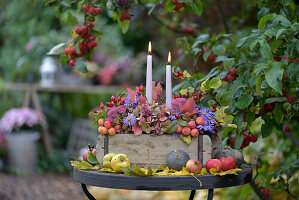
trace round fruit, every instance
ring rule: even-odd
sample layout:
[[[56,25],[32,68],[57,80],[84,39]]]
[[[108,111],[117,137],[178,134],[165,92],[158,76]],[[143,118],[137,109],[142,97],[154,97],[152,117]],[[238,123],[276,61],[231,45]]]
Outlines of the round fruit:
[[[290,132],[291,131],[291,127],[289,125],[285,125],[283,129],[284,132]]]
[[[229,74],[233,76],[237,73],[236,69],[230,69],[229,72]]]
[[[224,171],[230,170],[231,169],[235,169],[236,167],[236,162],[234,158],[232,157],[228,157],[224,158],[226,157],[222,157],[219,159],[222,165],[222,168],[220,168]]]
[[[116,130],[121,130],[121,126],[119,124],[115,126]]]
[[[182,130],[183,135],[187,136],[190,135],[191,131],[192,130],[188,127],[184,127]]]
[[[229,149],[219,150],[215,155],[215,158],[218,159],[222,157],[233,157],[235,159],[236,163],[237,166],[241,166],[244,161],[244,158],[242,152],[235,149],[227,150]]]
[[[191,129],[194,129],[196,126],[195,121],[190,121],[189,120],[188,125]]]
[[[114,136],[116,133],[116,128],[111,128],[109,129],[108,130],[108,134],[112,136]]]
[[[178,126],[176,130],[176,133],[181,133],[182,129],[179,123]]]
[[[196,120],[196,124],[199,125],[204,125],[205,123],[205,119],[202,117],[197,117]]]
[[[186,165],[187,170],[191,173],[199,173],[202,169],[202,165],[200,161],[196,159],[192,159],[188,161]]]
[[[250,134],[249,137],[250,141],[254,143],[257,141],[257,136],[253,134]]]
[[[170,168],[176,170],[181,170],[186,164],[190,158],[190,157],[185,151],[181,150],[174,150],[176,151],[171,151],[168,155],[166,159],[166,165]]]
[[[87,159],[87,156],[89,152],[92,152],[95,156],[96,154],[96,149],[88,149],[86,150],[85,150],[82,157],[83,157],[83,160],[89,162]]]
[[[101,133],[101,128],[102,130],[103,126],[99,126],[98,128],[98,132]]]
[[[122,172],[122,171],[121,167],[122,168],[130,167],[130,161],[128,157],[124,154],[118,154],[114,156],[111,161],[111,167],[114,171],[118,172]]]
[[[222,170],[222,165],[220,161],[221,160],[215,159],[211,159],[206,162],[206,166],[205,166],[208,172],[209,170],[209,173],[211,169],[215,169],[217,173],[218,172]]]
[[[100,130],[101,132],[100,133],[104,135],[107,134],[108,130],[106,127],[102,127]]]
[[[101,117],[98,121],[98,123],[100,126],[104,126],[104,119],[102,118]]]
[[[115,153],[108,153],[110,154],[106,154],[103,158],[103,167],[106,168],[111,168],[111,161],[114,156],[118,154]]]
[[[198,128],[197,130],[196,128],[191,130],[191,134],[193,137],[197,137],[199,134]]]
[[[179,114],[175,114],[175,118],[178,119],[182,118],[181,117]]]
[[[111,122],[107,120],[107,121],[104,122],[104,126],[108,129],[112,128],[112,123]]]

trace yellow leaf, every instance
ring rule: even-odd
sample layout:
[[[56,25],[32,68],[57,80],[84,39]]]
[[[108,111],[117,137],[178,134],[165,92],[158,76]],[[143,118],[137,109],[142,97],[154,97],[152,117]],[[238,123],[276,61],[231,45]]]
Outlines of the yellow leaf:
[[[237,128],[237,125],[235,124],[227,124],[228,127]]]
[[[183,95],[184,95],[189,91],[186,89],[182,89],[181,91],[180,89],[180,94]]]
[[[249,111],[254,113],[256,111],[258,107],[257,106],[253,106],[249,109],[251,110]]]
[[[98,171],[113,173],[118,173],[116,172],[111,168],[102,168]]]
[[[207,82],[209,79],[206,79],[201,85],[201,89],[200,87],[201,92],[205,93],[207,90],[206,86]]]
[[[238,175],[237,172],[243,170],[239,168],[238,168],[225,171],[223,171],[217,172],[217,170],[212,168],[211,170],[210,168],[210,173],[214,175],[224,176],[225,175],[231,174]]]

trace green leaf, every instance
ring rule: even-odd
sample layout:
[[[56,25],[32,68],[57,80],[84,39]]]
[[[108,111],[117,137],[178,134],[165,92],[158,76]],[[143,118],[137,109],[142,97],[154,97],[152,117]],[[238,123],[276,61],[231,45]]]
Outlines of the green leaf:
[[[259,41],[260,45],[260,50],[262,57],[266,60],[273,60],[273,54],[272,54],[270,46],[265,39],[263,39]]]
[[[225,69],[231,69],[235,62],[234,58],[230,58],[225,60],[224,59],[223,64]]]
[[[282,80],[284,69],[282,67],[280,62],[274,62],[270,68],[266,70],[265,75],[266,80],[270,87],[274,89],[277,92],[281,94],[282,88]]]
[[[213,51],[210,50],[206,51],[203,55],[203,60],[206,62],[208,58],[208,57],[212,52]]]
[[[179,121],[179,124],[183,127],[189,126],[187,125],[189,124],[185,121]]]
[[[277,48],[278,50],[278,47],[282,44],[282,40],[274,40],[273,42],[272,40],[271,49],[272,52],[276,50]]]
[[[256,91],[259,96],[263,97],[263,93],[261,91],[261,86],[264,79],[264,77],[263,76],[259,76],[257,79],[256,86]]]
[[[242,94],[239,98],[237,102],[236,103],[236,107],[240,109],[243,109],[247,107],[251,104],[253,100],[253,96],[248,94]]]
[[[121,28],[123,34],[124,34],[128,31],[130,23],[130,20],[128,20],[120,21],[118,18],[118,23]]]
[[[83,73],[87,73],[88,71],[84,60],[82,59],[84,58],[81,58],[77,59],[75,66],[75,70],[76,69],[81,72]]]
[[[98,161],[96,157],[92,152],[88,152],[87,156],[87,160],[92,164],[97,164],[98,162]]]
[[[190,6],[193,13],[199,16],[201,16],[203,8],[202,7],[201,1],[197,0],[192,0],[192,3],[188,4]]]
[[[254,73],[258,73],[263,70],[269,67],[269,65],[265,63],[261,63],[257,64],[254,68]]]
[[[173,9],[177,6],[173,3],[171,2],[173,1],[166,1],[165,4],[165,9],[167,13],[169,13],[173,11]]]
[[[246,115],[246,122],[250,125],[255,119],[255,113],[251,112],[248,112]]]
[[[265,104],[271,103],[274,102],[283,102],[287,100],[287,98],[285,97],[281,97],[277,98],[269,98],[265,100]]]
[[[63,54],[62,54],[59,59],[62,66],[64,69],[65,66],[68,62],[68,57]]]
[[[284,118],[284,114],[282,108],[282,104],[277,103],[275,106],[273,113],[274,111],[274,118],[277,123],[280,124],[282,123]]]
[[[199,35],[195,40],[195,43],[199,44],[207,42],[209,39],[209,34],[203,34]]]
[[[190,135],[186,136],[180,135],[179,138],[183,140],[186,144],[190,145],[191,143],[191,136]]]
[[[219,77],[215,77],[210,80],[210,85],[209,83],[210,87],[211,88],[216,89],[220,87],[222,83],[221,79]]]
[[[258,39],[251,41],[249,45],[249,48],[251,52],[253,49],[259,41]]]
[[[226,49],[224,45],[220,44],[219,45],[213,46],[212,50],[214,54],[219,55],[224,55],[226,51]]]
[[[297,38],[296,47],[298,54],[299,52],[299,40]]]
[[[148,16],[150,16],[154,9],[155,9],[156,5],[155,3],[152,8],[148,11]]]
[[[283,26],[288,28],[289,27],[291,26],[291,23],[288,19],[281,15],[277,15],[274,20],[275,21],[279,21]]]
[[[272,14],[268,14],[270,15],[266,15],[261,18],[258,24],[258,28],[259,30],[263,30],[265,27],[268,20],[274,17]]]
[[[279,29],[276,34],[276,39],[278,39],[283,32],[287,31],[287,29]]]
[[[167,133],[171,133],[175,132],[178,126],[179,122],[178,120],[174,120],[176,121],[172,121],[172,122],[167,128]]]
[[[235,147],[234,145],[235,149],[239,149],[241,146],[244,139],[244,136],[242,135],[237,135],[235,141]]]
[[[69,12],[67,14],[67,22],[70,26],[74,26],[78,24],[78,21],[76,17]]]
[[[63,53],[64,52],[65,44],[66,43],[61,43],[59,44],[58,44],[53,47],[52,48],[47,54],[48,55],[58,55]]]
[[[273,126],[271,122],[272,121],[266,120],[264,124],[262,124],[261,130],[262,134],[262,138],[266,138],[267,137],[271,134]]]

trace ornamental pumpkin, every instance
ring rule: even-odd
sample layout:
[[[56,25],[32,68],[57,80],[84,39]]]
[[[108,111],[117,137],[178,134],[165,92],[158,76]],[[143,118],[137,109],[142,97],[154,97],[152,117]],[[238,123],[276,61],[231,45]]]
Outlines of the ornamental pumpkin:
[[[222,157],[233,157],[236,161],[237,166],[241,166],[244,161],[244,158],[242,152],[239,151],[235,149],[228,150],[230,149],[223,149],[225,150],[221,150],[216,153],[215,156],[216,159],[220,159]]]
[[[190,160],[190,156],[185,151],[181,150],[174,150],[176,151],[171,151],[168,155],[166,159],[166,164],[169,168],[180,171],[184,167],[185,167],[187,162]]]

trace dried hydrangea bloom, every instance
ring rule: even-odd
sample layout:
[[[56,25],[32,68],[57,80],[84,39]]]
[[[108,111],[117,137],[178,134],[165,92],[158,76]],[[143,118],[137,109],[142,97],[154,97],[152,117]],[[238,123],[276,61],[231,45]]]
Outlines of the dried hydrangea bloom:
[[[187,99],[183,98],[175,98],[177,99],[173,99],[171,103],[171,112],[179,111],[179,106],[180,104],[183,105],[187,102]]]

